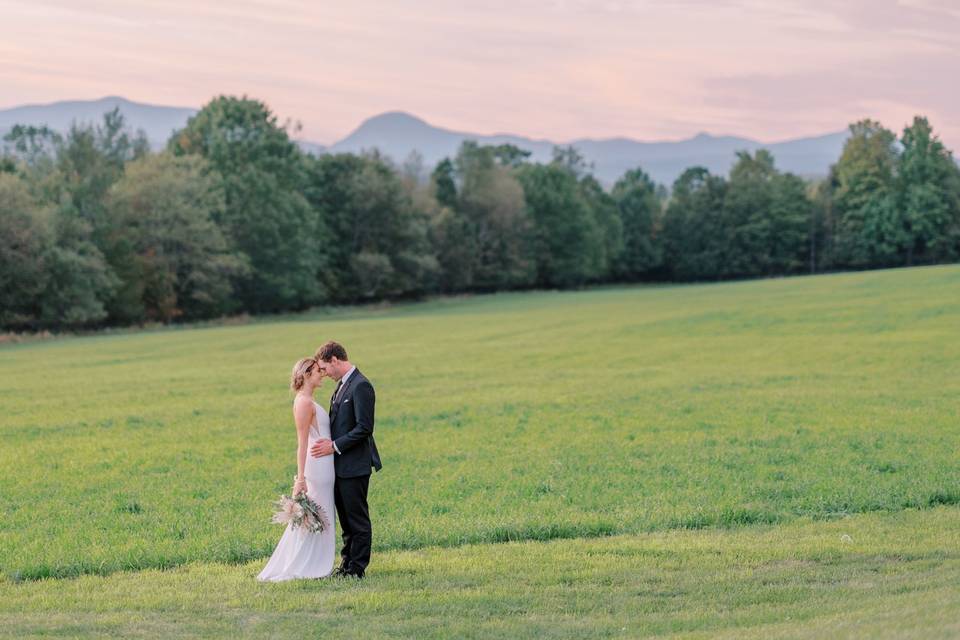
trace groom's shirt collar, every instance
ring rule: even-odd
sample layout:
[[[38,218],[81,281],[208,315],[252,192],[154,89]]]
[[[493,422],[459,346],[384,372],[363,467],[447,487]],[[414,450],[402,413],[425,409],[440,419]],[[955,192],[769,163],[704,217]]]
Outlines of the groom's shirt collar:
[[[353,373],[356,369],[356,367],[352,366],[350,370],[342,377],[341,382],[341,387],[345,387],[347,383],[349,378]]]

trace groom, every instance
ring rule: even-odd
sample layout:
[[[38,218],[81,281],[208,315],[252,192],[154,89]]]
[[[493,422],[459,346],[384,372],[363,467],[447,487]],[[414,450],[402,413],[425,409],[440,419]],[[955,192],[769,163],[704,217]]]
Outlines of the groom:
[[[367,494],[372,467],[379,471],[382,466],[373,436],[375,395],[373,386],[365,376],[349,362],[346,350],[338,343],[329,340],[318,350],[315,357],[321,370],[339,382],[332,397],[329,411],[331,439],[318,439],[310,449],[313,458],[333,454],[336,477],[334,487],[335,505],[342,532],[341,565],[335,570],[335,575],[363,578],[371,553],[372,532],[367,501]]]

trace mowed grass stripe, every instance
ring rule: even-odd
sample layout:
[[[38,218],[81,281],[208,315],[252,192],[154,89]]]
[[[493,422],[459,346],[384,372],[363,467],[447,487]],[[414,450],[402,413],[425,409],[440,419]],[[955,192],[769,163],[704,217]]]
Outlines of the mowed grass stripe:
[[[0,585],[0,635],[22,638],[58,636],[147,638],[288,637],[306,632],[343,638],[396,637],[439,638],[626,638],[649,637],[722,638],[922,638],[955,637],[960,631],[960,555],[955,534],[960,527],[960,508],[858,515],[831,522],[802,520],[774,527],[759,526],[726,530],[674,531],[605,538],[437,548],[376,554],[365,582],[330,580],[263,585],[254,580],[263,562],[240,565],[192,564],[181,568]]]
[[[386,466],[371,485],[375,552],[443,545],[634,533],[667,529],[787,522],[797,517],[836,518],[855,513],[960,504],[960,414],[960,267],[952,266],[709,285],[609,288],[580,292],[507,294],[301,317],[241,326],[87,337],[0,349],[0,510],[0,567],[7,576],[26,579],[173,566],[194,561],[243,562],[270,554],[280,531],[269,523],[270,501],[289,487],[295,445],[286,380],[291,364],[329,337],[339,339],[378,389],[377,439]]]

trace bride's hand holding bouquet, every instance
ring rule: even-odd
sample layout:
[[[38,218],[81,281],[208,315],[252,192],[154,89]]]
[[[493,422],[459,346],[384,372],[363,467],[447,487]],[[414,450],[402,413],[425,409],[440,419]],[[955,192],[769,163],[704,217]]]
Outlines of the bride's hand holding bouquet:
[[[306,494],[307,490],[307,486],[305,477],[299,476],[294,476],[293,481],[293,485],[291,491],[291,496],[295,497],[299,494],[302,493]]]

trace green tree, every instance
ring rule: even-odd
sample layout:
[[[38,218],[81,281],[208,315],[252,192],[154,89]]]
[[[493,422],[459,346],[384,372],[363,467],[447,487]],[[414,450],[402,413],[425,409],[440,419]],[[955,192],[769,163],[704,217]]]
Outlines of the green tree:
[[[113,233],[110,238],[115,254],[127,253],[131,277],[122,283],[120,296],[128,301],[126,307],[130,315],[121,319],[128,322],[155,320],[167,322],[176,318],[192,319],[216,316],[231,310],[232,282],[246,273],[242,259],[230,253],[222,231],[213,221],[214,216],[221,215],[225,205],[220,177],[211,172],[203,159],[197,156],[176,157],[164,152],[137,160],[127,165],[125,175],[110,189],[107,202]]]
[[[446,207],[455,208],[457,204],[457,190],[455,180],[455,170],[453,162],[449,158],[445,158],[439,162],[432,173],[431,178],[434,188],[435,198],[440,205]]]
[[[552,157],[551,164],[562,167],[579,180],[581,178],[591,173],[593,167],[585,158],[576,147],[570,145],[566,146],[557,146],[552,149]]]
[[[53,174],[44,176],[45,165],[41,160],[35,163],[34,172],[37,176],[36,189],[46,200],[57,203],[54,223],[59,239],[57,246],[65,251],[60,264],[65,266],[79,260],[87,268],[98,274],[101,262],[105,261],[106,272],[100,282],[111,286],[97,287],[89,292],[80,281],[64,288],[63,294],[69,293],[68,298],[56,303],[54,307],[79,309],[87,307],[87,295],[96,296],[97,304],[89,304],[90,318],[100,314],[92,310],[101,306],[106,310],[106,320],[115,318],[122,322],[125,316],[124,307],[125,301],[119,294],[119,286],[130,276],[124,255],[112,253],[109,239],[114,230],[106,213],[105,202],[107,190],[123,175],[125,163],[149,153],[148,145],[144,134],[130,132],[121,113],[115,109],[106,113],[101,124],[74,124],[62,142],[53,139],[56,155]],[[57,281],[72,282],[72,278],[61,274]],[[76,304],[68,301],[76,296]]]
[[[4,141],[10,144],[11,155],[19,159],[32,168],[44,163],[50,163],[63,143],[63,136],[46,126],[18,125],[13,126],[4,137]]]
[[[454,162],[445,157],[435,168],[431,175],[431,192],[437,204],[431,210],[429,230],[430,243],[437,256],[439,271],[439,285],[441,290],[448,293],[469,290],[473,282],[473,273],[477,252],[469,221],[458,208],[458,198]]]
[[[0,329],[20,329],[37,327],[41,314],[42,296],[48,282],[47,260],[52,246],[52,238],[50,231],[26,185],[19,177],[8,173],[0,173]]]
[[[464,142],[455,160],[456,175],[458,180],[456,211],[463,219],[469,236],[466,246],[472,249],[471,279],[470,284],[473,289],[492,290],[529,285],[534,277],[533,265],[529,258],[530,226],[527,214],[523,188],[516,178],[516,167],[527,154],[509,145],[496,147],[480,146],[473,142]]]
[[[529,164],[519,168],[518,177],[523,187],[529,215],[533,225],[533,257],[536,268],[536,284],[540,286],[565,287],[582,285],[603,275],[598,266],[597,256],[603,254],[603,234],[589,205],[582,195],[577,169],[559,160],[548,165]]]
[[[62,204],[61,209],[64,214],[76,216],[90,225],[93,231],[93,239],[99,248],[103,246],[103,238],[111,231],[104,217],[104,201],[107,190],[122,176],[126,162],[146,154],[148,149],[144,134],[134,135],[127,130],[124,118],[117,108],[104,115],[103,123],[96,125],[74,123],[62,144],[57,145],[57,167],[61,192],[58,198]]]
[[[903,250],[908,241],[904,218],[897,205],[896,188],[898,157],[895,135],[875,121],[865,120],[850,126],[851,134],[838,161],[831,169],[830,181],[834,223],[833,260],[836,265],[857,268],[887,266],[900,263]]]
[[[807,194],[812,207],[809,225],[807,264],[807,269],[811,274],[832,267],[831,258],[833,254],[833,211],[832,192],[828,178],[823,178],[807,183]]]
[[[308,160],[307,195],[312,206],[324,215],[331,240],[318,249],[324,252],[329,266],[321,274],[333,300],[352,301],[421,294],[430,288],[438,269],[436,259],[429,248],[427,214],[416,208],[398,173],[377,154],[364,155],[336,154]]]
[[[622,237],[623,249],[615,263],[615,276],[627,280],[636,280],[650,275],[652,271],[660,267],[663,260],[663,248],[658,233],[661,222],[661,203],[658,197],[656,185],[644,171],[638,168],[628,171],[614,184],[612,195],[615,200],[622,228]]]
[[[726,233],[724,271],[727,276],[749,276],[791,273],[800,270],[805,263],[808,247],[810,218],[814,209],[806,194],[806,184],[799,178],[791,174],[780,174],[775,168],[773,156],[767,150],[760,150],[752,155],[746,152],[738,152],[738,160],[731,171],[724,203],[724,225]]]
[[[513,144],[503,144],[492,146],[492,155],[500,166],[516,168],[527,162],[531,155],[530,151],[521,149]]]
[[[62,178],[57,169],[57,157],[63,147],[64,137],[45,126],[40,127],[19,125],[15,125],[4,138],[6,144],[4,155],[0,163],[3,171],[20,175],[26,182],[34,199],[43,203],[58,202],[66,199],[62,194]]]
[[[531,228],[526,209],[523,189],[517,179],[517,168],[523,165],[530,153],[512,145],[482,146],[472,141],[465,141],[454,159],[442,159],[431,174],[431,188],[437,204],[430,217],[430,237],[441,269],[441,289],[448,292],[470,290],[494,290],[527,286],[533,282],[534,268],[530,255]]]
[[[44,287],[38,299],[38,311],[34,314],[37,327],[58,328],[86,327],[103,322],[107,318],[109,305],[120,281],[103,251],[104,242],[110,230],[104,214],[104,199],[107,189],[122,175],[125,162],[147,152],[145,136],[128,132],[119,110],[106,113],[101,125],[75,124],[64,138],[44,127],[15,127],[6,138],[22,164],[24,180],[33,201],[50,203],[39,207],[42,211],[35,230],[51,240],[37,259],[43,263]]]
[[[664,260],[667,270],[674,279],[683,280],[719,279],[724,273],[724,262],[727,249],[727,239],[724,223],[724,202],[728,185],[722,177],[711,175],[707,168],[693,167],[688,169],[674,182],[670,199],[664,217],[663,226]]]
[[[252,99],[221,96],[212,100],[189,120],[185,128],[172,136],[168,147],[176,155],[201,155],[220,179],[226,202],[223,210],[214,214],[214,220],[223,228],[232,249],[250,264],[250,271],[237,282],[237,293],[244,309],[255,312],[267,312],[304,308],[323,299],[324,291],[318,277],[329,236],[322,223],[321,215],[310,206],[304,195],[306,187],[306,159],[269,109],[261,102]]]
[[[78,218],[56,211],[45,218],[53,240],[43,258],[46,275],[45,285],[40,301],[40,313],[37,323],[37,328],[60,329],[75,329],[92,327],[103,323],[108,317],[106,302],[119,285],[119,279],[107,263],[102,252],[91,240],[92,230],[88,223]]]
[[[593,269],[597,274],[596,279],[606,280],[614,276],[614,271],[624,252],[624,227],[617,201],[592,174],[587,174],[580,179],[579,185],[581,194],[595,221],[598,237],[592,244],[595,248]]]
[[[898,176],[898,203],[904,218],[906,229],[906,263],[947,261],[956,259],[960,250],[960,171],[950,152],[935,135],[927,119],[917,115],[911,125],[905,128],[902,137],[902,151]]]
[[[811,243],[816,232],[816,207],[810,196],[810,186],[805,180],[791,173],[782,174],[778,173],[772,181],[773,194],[770,211],[772,232],[768,242],[769,274],[787,274],[803,272],[808,266]]]

